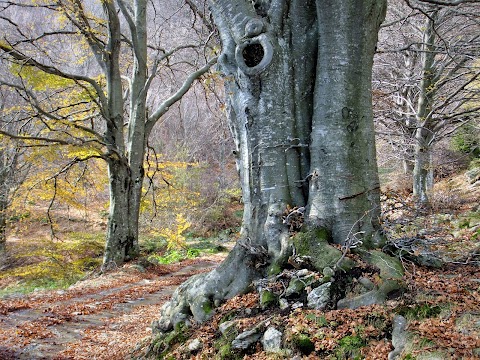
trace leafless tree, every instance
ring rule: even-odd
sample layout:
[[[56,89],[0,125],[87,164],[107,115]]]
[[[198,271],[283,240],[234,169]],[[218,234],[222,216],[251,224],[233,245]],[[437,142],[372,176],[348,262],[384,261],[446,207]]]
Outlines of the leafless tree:
[[[405,171],[413,174],[413,190],[419,204],[426,205],[429,201],[428,195],[433,185],[432,147],[441,140],[449,136],[461,127],[479,116],[480,108],[480,88],[478,84],[480,77],[480,9],[478,5],[466,4],[454,7],[445,7],[410,1],[405,4],[396,2],[391,4],[386,24],[380,34],[379,52],[376,59],[374,88],[376,104],[375,114],[380,134],[388,138],[398,148],[405,165]]]

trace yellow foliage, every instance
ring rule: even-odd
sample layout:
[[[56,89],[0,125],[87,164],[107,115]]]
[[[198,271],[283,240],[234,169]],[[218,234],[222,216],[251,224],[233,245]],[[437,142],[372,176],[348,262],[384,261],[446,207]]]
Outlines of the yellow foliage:
[[[17,248],[15,257],[20,264],[26,259],[26,265],[21,265],[0,273],[0,279],[7,278],[16,278],[26,284],[32,283],[41,286],[49,285],[53,282],[59,285],[67,285],[77,280],[86,273],[84,272],[100,265],[101,261],[101,255],[103,251],[103,236],[99,237],[94,235],[73,233],[69,239],[63,242],[46,240],[26,241],[21,241],[16,244]]]
[[[33,171],[21,186],[18,192],[19,196],[13,198],[12,211],[22,213],[29,210],[31,206],[41,205],[43,201],[44,206],[51,201],[54,196],[56,203],[69,206],[76,209],[84,211],[88,211],[89,204],[94,202],[98,203],[98,199],[95,198],[97,194],[105,192],[108,182],[106,167],[105,163],[99,159],[92,159],[85,163],[73,166],[63,173],[59,174],[65,162],[59,160],[67,158],[73,157],[73,153],[68,153],[65,148],[53,146],[48,147],[43,147],[31,148],[29,153],[25,155],[25,160],[34,165]],[[76,153],[77,157],[83,153]],[[56,182],[53,178],[56,173]]]
[[[159,230],[158,234],[166,239],[167,243],[167,250],[180,249],[185,249],[187,248],[185,235],[184,237],[183,232],[188,229],[191,225],[183,215],[184,214],[177,214],[176,217],[175,223],[172,228],[166,228]]]
[[[56,90],[61,89],[74,85],[76,83],[74,81],[60,76],[46,73],[36,68],[29,66],[24,66],[17,64],[11,64],[11,71],[14,75],[22,77],[28,84],[38,91],[44,91],[48,89]]]
[[[102,154],[102,150],[98,148],[82,146],[83,147],[71,145],[66,147],[65,148],[66,152],[66,156],[71,159],[77,158],[78,159],[82,159],[80,160],[87,159],[93,157],[98,157]]]

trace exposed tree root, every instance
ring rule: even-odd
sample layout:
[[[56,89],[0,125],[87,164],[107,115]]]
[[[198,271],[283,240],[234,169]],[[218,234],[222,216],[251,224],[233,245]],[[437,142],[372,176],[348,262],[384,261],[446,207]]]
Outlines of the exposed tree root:
[[[213,315],[214,309],[226,300],[252,290],[252,283],[256,280],[263,278],[267,272],[266,263],[259,260],[258,255],[251,252],[247,247],[237,244],[225,261],[217,268],[209,273],[195,276],[191,278],[177,289],[173,295],[171,300],[163,306],[160,319],[155,322],[153,326],[156,332],[169,332],[179,323],[205,322]],[[292,246],[295,250],[288,260],[282,263],[277,259],[270,259],[269,263],[282,268],[298,265],[297,269],[309,267],[320,273],[325,273],[326,269],[333,273],[335,269],[339,277],[345,274],[355,266],[355,262],[349,258],[343,253],[328,243],[325,232],[315,230],[297,234],[292,241]],[[389,294],[402,288],[403,268],[398,260],[377,250],[371,250],[357,249],[357,253],[370,265],[378,271],[379,277],[375,283],[365,278],[357,279],[359,284],[363,285],[364,291],[348,294],[338,302],[337,308],[352,308],[385,302]]]
[[[164,332],[172,330],[174,326],[182,322],[187,324],[192,321],[203,322],[209,319],[213,314],[213,310],[226,300],[236,295],[246,293],[250,288],[253,280],[261,277],[261,274],[255,266],[251,266],[252,257],[244,247],[236,245],[225,261],[217,268],[206,274],[200,274],[191,278],[177,288],[170,301],[165,304],[162,308],[160,319],[154,322],[153,326],[155,331]]]

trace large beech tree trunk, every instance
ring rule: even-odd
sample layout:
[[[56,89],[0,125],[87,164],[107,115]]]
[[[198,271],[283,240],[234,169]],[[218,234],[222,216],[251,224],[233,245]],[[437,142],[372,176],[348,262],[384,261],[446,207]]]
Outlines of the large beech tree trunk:
[[[107,160],[109,180],[110,205],[103,267],[108,269],[112,264],[120,265],[138,254],[138,226],[143,182],[144,178],[144,159],[146,143],[149,133],[146,129],[147,114],[146,110],[147,82],[147,58],[146,1],[134,1],[132,24],[130,23],[132,40],[135,45],[134,52],[133,74],[130,89],[130,106],[127,138],[125,142],[124,125],[124,104],[120,65],[120,23],[116,9],[111,3],[103,5],[108,17],[109,41],[107,47],[109,56],[106,60],[106,66],[108,109],[105,115],[108,119],[105,136],[110,147]],[[125,8],[121,6],[121,11],[128,12]]]
[[[245,207],[241,238],[227,258],[219,267],[208,274],[194,277],[177,289],[170,302],[164,306],[156,328],[163,332],[192,316],[199,322],[208,319],[212,309],[224,300],[248,290],[252,280],[279,271],[293,250],[292,235],[286,215],[289,208],[304,214],[304,228],[329,234],[328,241],[348,246],[354,244],[368,250],[381,245],[379,217],[379,186],[375,153],[373,118],[371,106],[371,72],[379,25],[385,16],[386,2],[382,0],[278,0],[274,1],[212,0],[210,4],[217,25],[220,31],[223,49],[219,64],[225,76],[229,120],[236,145],[237,162]],[[318,241],[314,239],[310,243],[296,245],[314,253]]]

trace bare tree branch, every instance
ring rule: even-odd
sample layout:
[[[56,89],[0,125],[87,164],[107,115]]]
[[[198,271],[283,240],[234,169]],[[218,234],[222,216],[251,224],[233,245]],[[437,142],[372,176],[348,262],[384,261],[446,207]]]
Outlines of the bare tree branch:
[[[181,87],[171,96],[162,103],[157,109],[148,119],[146,125],[146,131],[148,135],[151,130],[160,117],[164,115],[168,111],[170,107],[182,98],[185,93],[189,90],[193,82],[208,71],[216,62],[218,58],[214,57],[208,62],[200,69],[190,74],[184,81]]]

